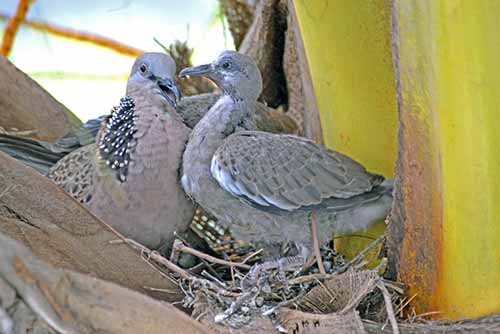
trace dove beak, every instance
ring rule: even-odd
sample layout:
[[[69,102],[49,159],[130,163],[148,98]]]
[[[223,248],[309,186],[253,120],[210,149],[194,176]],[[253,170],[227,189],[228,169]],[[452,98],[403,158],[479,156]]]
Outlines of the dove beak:
[[[181,77],[196,76],[206,76],[214,71],[214,66],[211,64],[203,64],[205,65],[200,65],[198,66],[185,68],[179,72],[179,76]]]
[[[177,106],[177,104],[181,97],[180,91],[173,80],[171,79],[166,79],[160,78],[157,80],[157,84],[160,89],[160,93],[175,109]]]

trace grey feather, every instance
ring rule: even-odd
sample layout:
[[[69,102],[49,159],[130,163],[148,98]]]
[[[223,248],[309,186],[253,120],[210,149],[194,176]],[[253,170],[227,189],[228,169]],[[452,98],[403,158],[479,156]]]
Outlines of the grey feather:
[[[346,156],[305,139],[294,136],[273,134],[257,131],[257,127],[246,121],[255,115],[257,97],[260,93],[262,83],[259,69],[249,57],[233,52],[225,51],[213,63],[183,70],[180,75],[205,75],[219,86],[225,93],[195,126],[183,156],[185,187],[186,192],[192,197],[207,211],[217,217],[220,223],[229,228],[236,238],[251,241],[281,242],[287,240],[309,246],[311,242],[309,215],[313,210],[317,213],[320,243],[326,241],[333,233],[348,233],[366,228],[375,221],[386,216],[390,210],[392,185],[383,183],[383,176],[367,172],[361,164]],[[247,131],[239,131],[243,123]]]
[[[368,173],[363,166],[346,156],[329,150],[306,139],[293,136],[279,135],[256,131],[242,131],[229,136],[216,151],[212,160],[212,164],[217,166],[217,172],[212,174],[222,187],[238,197],[243,196],[256,202],[262,198],[268,203],[282,209],[290,211],[302,207],[321,203],[324,199],[332,197],[341,198],[349,198],[371,190],[382,182],[383,178],[374,174]],[[259,170],[257,182],[255,176]]]

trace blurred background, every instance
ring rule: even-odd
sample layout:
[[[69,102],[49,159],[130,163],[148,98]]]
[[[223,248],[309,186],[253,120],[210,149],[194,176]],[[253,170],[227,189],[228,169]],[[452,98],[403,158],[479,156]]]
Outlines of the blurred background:
[[[74,113],[83,121],[108,113],[111,107],[124,95],[126,79],[135,57],[93,44],[59,36],[44,29],[37,29],[37,23],[65,31],[105,37],[135,49],[146,51],[163,51],[153,38],[168,46],[176,41],[187,42],[187,46],[194,49],[191,60],[194,64],[209,62],[224,49],[234,49],[234,44],[218,0],[174,0],[152,1],[117,0],[100,1],[96,0],[78,1],[52,0],[39,0],[31,3],[25,21],[17,33],[8,59],[35,80]],[[0,41],[8,20],[16,11],[18,0],[2,0],[0,4]]]

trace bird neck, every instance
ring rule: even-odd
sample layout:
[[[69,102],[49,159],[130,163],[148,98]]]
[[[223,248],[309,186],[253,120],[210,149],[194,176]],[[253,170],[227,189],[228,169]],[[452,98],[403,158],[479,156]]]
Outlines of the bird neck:
[[[236,103],[241,103],[242,105],[255,104],[257,99],[250,94],[250,97],[248,94],[244,94],[238,90],[237,90],[233,88],[228,88],[230,89],[223,89],[223,96],[228,96]]]
[[[244,100],[236,100],[225,93],[211,108],[203,118],[198,123],[193,130],[186,149],[187,155],[195,151],[196,160],[207,162],[207,167],[215,151],[227,137],[240,129],[253,130],[257,128],[253,125],[253,118],[254,106],[243,99]]]
[[[224,138],[241,129],[252,130],[254,129],[253,118],[254,120],[255,107],[256,101],[239,96],[231,95],[223,95],[217,103],[217,108],[213,108],[213,112],[220,121],[220,131],[223,135]]]

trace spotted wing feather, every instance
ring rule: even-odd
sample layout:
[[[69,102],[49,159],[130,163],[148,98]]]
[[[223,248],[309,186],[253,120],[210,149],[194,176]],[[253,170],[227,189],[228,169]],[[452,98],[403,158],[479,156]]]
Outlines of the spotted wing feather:
[[[48,177],[51,179],[73,197],[82,203],[86,205],[89,203],[92,198],[93,177],[94,169],[93,160],[96,149],[95,144],[91,144],[77,150],[67,155],[58,162],[49,172]]]
[[[363,166],[345,155],[333,151],[306,139],[290,135],[278,135],[256,131],[242,131],[229,136],[224,143],[214,154],[211,165],[211,173],[221,186],[235,196],[249,200],[259,205],[278,208],[290,211],[305,206],[319,204],[325,199],[332,197],[346,199],[367,192],[383,181],[383,177],[378,175],[367,172]]]

